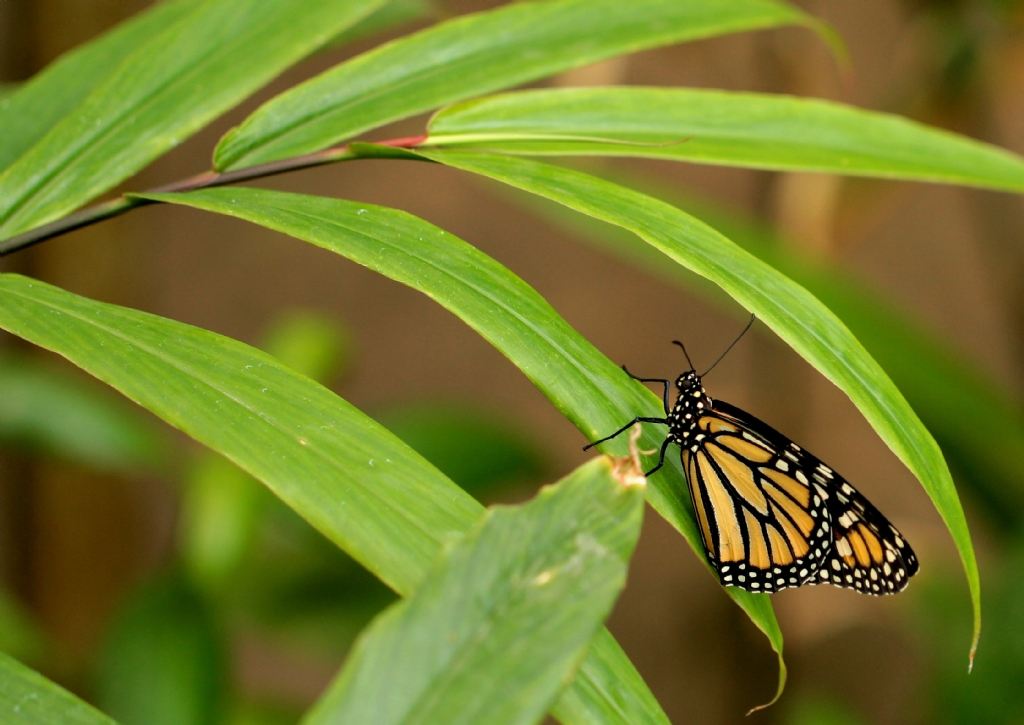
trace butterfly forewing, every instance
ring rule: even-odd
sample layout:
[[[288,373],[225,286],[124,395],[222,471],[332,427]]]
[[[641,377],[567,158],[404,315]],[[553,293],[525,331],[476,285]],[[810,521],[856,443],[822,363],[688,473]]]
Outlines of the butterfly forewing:
[[[706,551],[723,584],[760,593],[811,584],[827,583],[869,594],[888,594],[902,590],[919,565],[904,538],[865,498],[830,468],[763,422],[733,406],[718,401],[700,412],[691,446],[683,446],[683,462],[690,484],[690,491]]]
[[[831,548],[828,523],[830,512],[803,475],[795,476],[785,452],[753,426],[747,425],[741,410],[739,416],[712,408],[703,412],[697,420],[697,451],[683,447],[683,462],[690,480],[691,495],[708,558],[718,571],[722,583],[758,592],[772,592],[817,581],[817,572]]]

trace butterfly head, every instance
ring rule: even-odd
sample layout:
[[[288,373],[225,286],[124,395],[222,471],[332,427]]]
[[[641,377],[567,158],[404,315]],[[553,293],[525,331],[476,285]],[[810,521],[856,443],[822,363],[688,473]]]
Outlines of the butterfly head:
[[[695,371],[692,370],[681,375],[676,379],[675,384],[681,394],[691,394],[698,391],[703,394],[703,390],[701,378]]]

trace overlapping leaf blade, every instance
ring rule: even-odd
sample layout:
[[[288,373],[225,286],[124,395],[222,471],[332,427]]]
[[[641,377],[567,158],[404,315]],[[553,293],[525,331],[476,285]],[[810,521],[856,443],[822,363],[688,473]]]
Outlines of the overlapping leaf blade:
[[[104,715],[86,703],[49,680],[4,654],[0,652],[0,721],[10,725],[52,725],[57,722],[66,725],[116,725],[115,721]]]
[[[222,140],[214,155],[217,170],[234,169],[312,152],[349,139],[364,131],[460,100],[525,83],[575,67],[648,48],[729,33],[791,24],[818,25],[812,18],[789,6],[768,0],[559,0],[514,3],[491,11],[460,17],[383,46],[348,61],[268,102]]]
[[[79,46],[60,57],[22,86],[9,98],[0,99],[0,127],[5,131],[0,136],[0,171],[7,168],[13,161],[26,152],[112,73],[129,54],[161,33],[194,9],[203,0],[172,0],[159,3],[97,38]]]
[[[262,481],[317,528],[399,593],[408,594],[419,584],[444,541],[465,533],[483,514],[482,506],[390,433],[320,385],[284,367],[269,355],[222,336],[163,318],[82,298],[34,280],[11,274],[0,276],[0,328],[62,355],[175,426],[219,452]],[[596,636],[590,655],[554,710],[565,724],[601,723],[666,725],[668,721],[645,684],[609,633],[604,631]]]
[[[811,171],[961,184],[1024,193],[1024,158],[994,146],[895,116],[822,100],[776,95],[709,90],[625,87],[519,91],[464,103],[442,110],[430,121],[428,144],[477,148],[522,154],[639,156],[671,160],[770,169]]]
[[[295,62],[299,61],[382,4],[385,0],[210,0],[196,5],[163,30],[133,47],[138,34],[121,34],[112,46],[102,45],[111,55],[132,50],[82,102],[68,112],[49,132],[0,175],[0,237],[7,238],[54,219],[106,191],[182,141]],[[71,82],[62,71],[59,82],[67,84]]]
[[[207,189],[187,194],[146,195],[147,198],[192,206],[243,218],[329,249],[420,291],[456,314],[516,364],[591,441],[636,415],[660,415],[661,403],[648,389],[630,379],[566,323],[541,296],[503,266],[462,241],[413,216],[395,210],[344,201],[251,189]],[[699,555],[704,557],[678,457],[649,482],[648,497],[654,507],[681,532]],[[731,588],[727,591],[745,610],[756,625],[764,631],[780,656],[780,691],[786,674],[781,658],[782,638],[768,597]],[[663,431],[646,431],[640,448],[659,447],[664,435]],[[624,452],[625,441],[614,441],[608,449]]]
[[[639,535],[643,512],[643,481],[639,471],[614,470],[612,460],[603,457],[582,466],[558,484],[544,488],[534,500],[521,506],[491,509],[479,526],[444,553],[420,588],[409,598],[393,605],[364,631],[331,688],[304,720],[304,725],[353,723],[441,725],[529,725],[540,720],[574,672],[625,583],[628,562]]]
[[[809,292],[692,216],[644,194],[580,172],[515,157],[472,152],[424,152],[423,157],[486,176],[558,202],[573,209],[632,231],[680,264],[716,283],[748,310],[753,312],[789,345],[850,397],[882,438],[919,479],[946,524],[962,558],[975,612],[975,626],[971,649],[972,660],[980,630],[980,584],[975,556],[964,514],[949,471],[939,447],[891,380],[838,318]]]

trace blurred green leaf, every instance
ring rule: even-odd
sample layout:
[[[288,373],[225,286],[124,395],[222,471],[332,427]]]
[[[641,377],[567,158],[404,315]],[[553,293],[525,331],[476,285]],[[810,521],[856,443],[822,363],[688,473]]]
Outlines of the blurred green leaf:
[[[7,591],[0,589],[0,651],[23,662],[36,663],[42,661],[49,644],[45,635],[35,620],[23,606]]]
[[[0,653],[0,720],[7,725],[111,725],[117,725],[114,721],[67,691],[5,654]]]
[[[783,721],[788,725],[861,725],[864,721],[853,713],[845,706],[827,697],[814,695],[801,697],[794,707],[790,708],[788,715]],[[962,664],[960,670],[962,678]]]
[[[635,156],[766,169],[795,170],[961,184],[1018,192],[1024,191],[1024,158],[998,147],[899,117],[821,100],[774,95],[710,90],[623,87],[531,90],[471,101],[441,111],[430,120],[427,145],[460,146],[526,154]]]
[[[5,99],[14,94],[23,84],[21,83],[10,83],[0,82],[0,114],[4,113],[7,107],[8,106],[3,105]]]
[[[0,237],[7,238],[57,218],[108,190],[178,144],[291,65],[304,58],[382,4],[385,0],[208,0],[167,26],[162,32],[139,44],[137,34],[121,35],[117,46],[108,49],[123,58],[79,105],[69,111],[49,132],[0,175]],[[70,73],[50,90],[62,94],[64,84],[73,84],[76,78]]]
[[[153,195],[145,197],[191,206],[249,220],[328,249],[420,291],[460,317],[517,365],[590,441],[637,415],[662,415],[661,402],[649,389],[634,381],[570,327],[542,297],[502,265],[456,237],[404,212],[353,202],[245,188],[203,190],[186,194]],[[648,494],[653,507],[682,532],[703,561],[703,553],[678,456],[670,459],[663,470],[652,479]],[[782,638],[767,595],[756,595],[733,587],[725,591],[744,608],[755,624],[764,631],[781,657]],[[658,448],[664,437],[663,431],[648,430],[641,441],[641,448]],[[624,451],[625,442],[617,439],[608,448]],[[786,673],[780,658],[781,680]]]
[[[794,24],[818,27],[815,20],[794,8],[771,0],[636,0],[550,0],[546,2],[515,2],[497,9],[456,18],[364,53],[272,99],[224,137],[214,153],[215,166],[219,171],[243,167],[316,151],[353,137],[362,132],[463,99],[528,82],[597,61],[653,47],[736,32]]]
[[[328,47],[336,47],[348,44],[381,33],[388,31],[396,27],[424,19],[436,14],[438,10],[430,0],[392,0],[332,40]]]
[[[291,310],[279,314],[270,324],[264,334],[260,347],[293,370],[324,384],[349,365],[352,354],[352,342],[346,329],[337,321],[328,315],[307,310]]]
[[[249,549],[257,533],[267,499],[266,491],[258,482],[231,462],[213,453],[209,453],[200,458],[186,476],[179,520],[179,535],[181,554],[185,568],[192,580],[210,592],[216,592],[228,584],[230,575],[236,571]]]
[[[452,725],[486,722],[490,725],[528,725],[539,721],[573,674],[625,583],[629,560],[640,533],[644,499],[640,473],[614,472],[612,460],[604,458],[586,464],[557,485],[546,488],[528,505],[492,508],[478,527],[445,552],[416,593],[379,616],[357,642],[342,672],[304,721],[306,725],[349,723]]]
[[[152,422],[88,382],[40,365],[35,361],[8,354],[0,358],[0,442],[7,446],[23,446],[90,467],[127,473],[141,469],[156,470],[165,460],[165,444]]]
[[[158,3],[96,38],[62,55],[9,97],[0,97],[0,127],[5,131],[0,136],[0,171],[5,169],[35,144],[99,85],[112,74],[129,54],[154,38],[206,0],[171,0]]]
[[[962,659],[958,658],[958,641],[950,634],[966,624],[964,595],[952,578],[941,574],[927,579],[918,596],[914,622],[925,637],[922,646],[929,679],[927,691],[928,721],[940,725],[999,725],[1024,721],[1024,695],[1019,684],[1024,680],[1024,630],[1020,626],[1024,613],[1024,542],[1018,537],[1007,550],[987,568],[986,613],[987,628],[999,635],[987,639],[970,677],[963,677]]]
[[[301,712],[297,712],[291,707],[269,705],[262,703],[245,702],[237,705],[225,720],[226,725],[295,725],[301,717]]]
[[[471,528],[484,511],[477,502],[391,434],[326,389],[284,367],[268,355],[229,338],[152,315],[85,299],[30,278],[0,274],[0,328],[62,355],[201,442],[216,450],[264,483],[319,530],[399,593],[410,594],[421,580],[443,543]],[[612,724],[668,723],[644,682],[609,633],[597,635],[589,657],[557,707],[565,725],[590,722],[603,715]]]
[[[482,500],[497,488],[512,483],[524,483],[536,478],[545,470],[540,452],[510,426],[501,420],[501,416],[449,405],[418,404],[389,410],[376,417],[382,424],[477,499]]]
[[[426,158],[492,178],[552,200],[583,213],[630,230],[680,264],[716,283],[738,302],[758,317],[806,360],[848,395],[879,435],[917,477],[941,515],[960,553],[972,596],[975,619],[970,655],[972,661],[980,630],[980,583],[974,551],[963,510],[941,450],[894,384],[838,317],[809,292],[702,222],[668,204],[641,193],[583,173],[515,157],[469,152],[434,152],[421,154]]]
[[[96,690],[100,706],[124,725],[213,725],[221,721],[225,704],[227,679],[226,653],[222,651],[221,636],[204,602],[177,576],[154,581],[136,591],[115,619],[104,643],[97,667]]]
[[[675,205],[700,219],[808,290],[834,312],[886,371],[942,447],[960,483],[965,484],[991,520],[1010,530],[1024,525],[1024,428],[1024,415],[1008,391],[1000,389],[959,352],[880,293],[863,284],[847,271],[813,262],[787,249],[787,244],[764,225],[749,219],[738,209],[724,207],[645,179],[616,173],[613,179]],[[693,289],[727,309],[736,309],[721,289],[679,265],[629,231],[577,213],[551,201],[515,190],[502,194],[585,242],[598,246],[658,277]]]

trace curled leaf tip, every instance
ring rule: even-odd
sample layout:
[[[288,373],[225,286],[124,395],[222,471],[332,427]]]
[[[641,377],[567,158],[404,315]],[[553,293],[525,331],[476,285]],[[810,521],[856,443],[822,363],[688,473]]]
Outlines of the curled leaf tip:
[[[646,486],[646,481],[640,461],[639,456],[640,451],[637,445],[638,440],[642,434],[642,427],[636,423],[630,431],[629,440],[629,454],[625,457],[612,457],[613,465],[612,474],[623,487],[640,486]]]

